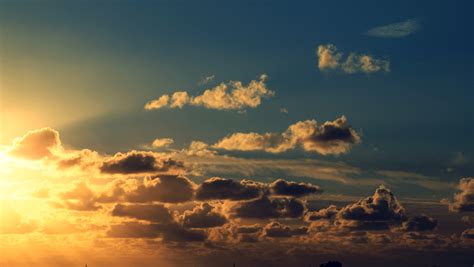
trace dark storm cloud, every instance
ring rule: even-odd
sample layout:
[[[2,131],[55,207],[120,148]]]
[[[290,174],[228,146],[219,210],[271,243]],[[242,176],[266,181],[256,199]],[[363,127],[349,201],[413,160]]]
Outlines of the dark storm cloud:
[[[319,194],[323,192],[320,187],[315,185],[304,183],[289,182],[282,179],[278,179],[269,185],[270,190],[272,194],[277,195],[292,196],[297,197],[312,194]]]
[[[163,157],[156,153],[151,152],[137,151],[131,151],[126,153],[117,153],[112,157],[105,160],[100,168],[101,172],[105,173],[116,174],[127,174],[146,173],[163,172],[167,172],[174,169],[183,169],[183,163],[169,158]]]
[[[165,242],[202,242],[206,240],[207,236],[206,232],[199,230],[188,229],[176,223],[170,224],[163,224],[158,227],[161,232],[162,240]]]
[[[199,200],[227,199],[232,200],[238,200],[251,199],[259,197],[262,193],[263,188],[263,184],[248,180],[235,181],[235,180],[216,177],[205,180],[202,184],[201,183],[198,187],[196,191],[196,199]]]
[[[254,200],[240,202],[234,207],[233,214],[235,217],[244,218],[255,218],[259,219],[274,218],[296,218],[301,217],[304,213],[306,209],[305,204],[301,201],[294,198],[273,198],[271,199],[266,196],[263,196],[259,198]]]
[[[454,202],[449,205],[450,211],[461,212],[474,212],[474,178],[469,177],[467,178],[462,178],[459,182],[458,188],[461,192],[456,193],[454,197]]]
[[[466,230],[462,232],[461,237],[465,239],[474,239],[474,228],[469,228],[471,229],[466,229]]]
[[[437,220],[425,215],[420,215],[408,219],[408,221],[404,222],[402,225],[401,230],[406,231],[430,231],[436,228],[437,224]]]
[[[192,210],[188,210],[184,212],[180,219],[183,225],[184,226],[190,228],[208,228],[220,226],[224,225],[228,221],[226,217],[218,212],[215,211],[214,207],[206,203],[202,203],[201,205],[196,207]]]
[[[170,223],[173,221],[173,217],[169,210],[164,205],[158,204],[131,204],[133,205],[116,204],[111,212],[113,216],[125,217],[137,219],[141,220],[145,220],[156,223]]]

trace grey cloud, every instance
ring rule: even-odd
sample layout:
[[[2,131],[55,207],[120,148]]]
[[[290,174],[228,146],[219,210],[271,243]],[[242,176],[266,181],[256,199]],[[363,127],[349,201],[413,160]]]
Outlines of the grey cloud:
[[[145,220],[156,223],[169,223],[173,222],[173,217],[169,210],[164,205],[158,204],[131,204],[133,205],[116,204],[113,209],[111,213],[114,216],[125,217],[132,218],[140,220]]]
[[[201,205],[196,207],[192,210],[185,211],[181,217],[180,215],[180,220],[185,227],[192,228],[210,228],[224,225],[228,221],[226,217],[219,212],[215,211],[214,207],[206,203],[202,203]]]

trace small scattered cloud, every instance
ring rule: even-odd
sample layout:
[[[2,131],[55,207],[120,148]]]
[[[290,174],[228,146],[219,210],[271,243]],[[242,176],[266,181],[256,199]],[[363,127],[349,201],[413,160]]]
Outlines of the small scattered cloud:
[[[198,85],[204,85],[209,83],[214,80],[215,76],[216,75],[211,75],[207,76],[201,79],[198,83]]]
[[[409,19],[404,21],[403,21],[386,25],[375,27],[367,31],[366,34],[373,37],[386,38],[401,38],[406,37],[420,30],[421,28],[419,19]]]
[[[281,108],[280,111],[280,113],[288,114],[288,109],[286,108]]]
[[[266,85],[267,75],[263,73],[258,80],[253,80],[246,86],[240,81],[230,81],[226,83],[222,83],[210,89],[205,90],[201,95],[191,96],[185,91],[179,91],[175,92],[170,96],[166,94],[154,100],[147,102],[144,107],[147,110],[151,110],[163,108],[181,108],[187,105],[204,107],[208,109],[225,110],[243,110],[246,108],[255,108],[261,104],[263,98],[268,98],[273,96],[274,92],[268,89]]]
[[[158,148],[167,147],[174,143],[174,140],[171,138],[156,138],[152,143],[152,147],[154,148]]]
[[[368,74],[379,72],[390,72],[390,61],[386,59],[380,59],[376,58],[371,55],[367,54],[350,53],[344,61],[343,58],[343,53],[338,51],[335,45],[331,44],[324,45],[319,45],[317,51],[318,61],[318,65],[319,69],[323,71],[336,70],[340,70],[348,74],[352,74],[361,72]]]

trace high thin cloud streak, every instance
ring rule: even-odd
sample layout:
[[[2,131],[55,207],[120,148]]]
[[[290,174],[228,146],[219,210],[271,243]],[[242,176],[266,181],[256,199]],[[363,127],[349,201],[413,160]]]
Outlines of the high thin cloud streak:
[[[409,19],[404,21],[390,24],[373,28],[367,31],[366,34],[370,36],[382,38],[401,38],[406,37],[420,30],[421,28],[420,24],[418,19]]]

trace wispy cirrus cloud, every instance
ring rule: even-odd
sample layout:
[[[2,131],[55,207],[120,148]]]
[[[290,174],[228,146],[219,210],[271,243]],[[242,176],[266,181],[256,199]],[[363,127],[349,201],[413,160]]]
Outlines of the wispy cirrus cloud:
[[[409,19],[404,21],[403,21],[386,25],[380,26],[375,27],[367,31],[366,34],[373,37],[386,38],[402,38],[410,35],[420,30],[421,26],[419,20],[420,19]]]

